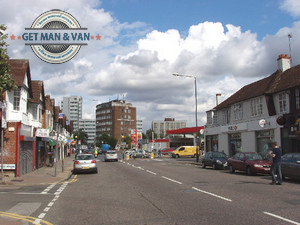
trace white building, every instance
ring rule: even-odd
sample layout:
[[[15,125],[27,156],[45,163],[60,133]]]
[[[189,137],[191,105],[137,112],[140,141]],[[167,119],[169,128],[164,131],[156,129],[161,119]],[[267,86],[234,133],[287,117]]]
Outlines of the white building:
[[[231,156],[240,151],[247,152],[257,152],[265,156],[273,141],[277,141],[279,146],[283,146],[283,153],[291,149],[292,144],[287,144],[292,137],[291,130],[296,124],[279,125],[278,119],[288,116],[294,111],[299,115],[300,107],[299,92],[300,88],[300,65],[290,68],[290,58],[286,55],[280,55],[278,59],[278,70],[270,76],[245,86],[227,99],[219,104],[215,107],[207,112],[207,123],[205,129],[205,147],[206,151],[222,151]],[[293,146],[299,146],[299,135],[292,135],[295,140]]]
[[[87,133],[88,137],[87,143],[89,146],[93,146],[95,144],[96,132],[96,120],[88,119],[80,119],[79,122],[79,129],[83,129],[84,132]]]
[[[63,97],[63,102],[62,100],[61,105],[62,113],[66,116],[68,120],[73,121],[73,130],[75,131],[79,129],[79,120],[82,119],[82,97],[80,96],[73,96],[69,97]]]
[[[181,120],[175,121],[175,119],[173,118],[165,118],[165,120],[163,121],[153,121],[152,124],[152,129],[157,136],[158,139],[165,138],[167,135],[166,131],[169,130],[174,130],[187,127],[186,126],[186,122],[185,120]]]

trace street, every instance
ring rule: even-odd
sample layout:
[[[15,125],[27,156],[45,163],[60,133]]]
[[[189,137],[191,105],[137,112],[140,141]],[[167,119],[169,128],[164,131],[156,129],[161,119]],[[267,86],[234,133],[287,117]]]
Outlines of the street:
[[[199,164],[195,164],[195,158],[182,158],[176,159],[167,157],[152,159],[121,160],[117,162],[104,162],[102,154],[98,159],[98,174],[75,174],[66,182],[44,185],[0,188],[1,199],[0,204],[0,211],[39,219],[32,220],[32,224],[53,224],[57,225],[78,224],[223,224],[300,224],[300,217],[299,208],[300,202],[299,181],[285,181],[282,186],[270,186],[271,179],[270,175],[263,175],[247,176],[243,173],[230,174],[227,170],[202,169]]]

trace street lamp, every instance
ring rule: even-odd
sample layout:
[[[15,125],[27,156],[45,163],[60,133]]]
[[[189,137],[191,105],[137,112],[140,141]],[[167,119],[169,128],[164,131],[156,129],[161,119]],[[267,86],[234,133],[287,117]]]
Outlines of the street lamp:
[[[199,150],[197,144],[198,128],[197,110],[197,81],[196,76],[192,75],[183,75],[178,73],[174,73],[171,75],[175,76],[186,77],[194,78],[195,94],[195,115],[196,131],[196,137],[194,139],[194,146],[197,146],[196,155],[196,161],[199,162]]]

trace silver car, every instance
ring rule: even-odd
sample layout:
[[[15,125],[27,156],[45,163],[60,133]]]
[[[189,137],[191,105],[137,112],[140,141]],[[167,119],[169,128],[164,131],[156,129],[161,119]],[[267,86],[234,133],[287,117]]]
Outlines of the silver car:
[[[105,159],[106,163],[108,161],[118,161],[118,157],[117,152],[116,150],[108,150],[105,154]]]
[[[78,154],[75,159],[74,162],[73,173],[86,172],[91,172],[98,173],[97,164],[96,160],[93,154]]]

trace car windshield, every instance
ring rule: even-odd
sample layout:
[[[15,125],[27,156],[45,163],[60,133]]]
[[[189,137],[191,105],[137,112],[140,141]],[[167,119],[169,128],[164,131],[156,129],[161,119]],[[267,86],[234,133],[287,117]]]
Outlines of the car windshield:
[[[227,158],[227,155],[221,152],[213,152],[213,157],[218,158]]]
[[[94,156],[92,155],[78,155],[77,158],[77,160],[90,160],[94,159]]]
[[[259,154],[245,154],[247,160],[251,161],[256,160],[263,160],[262,156]]]

